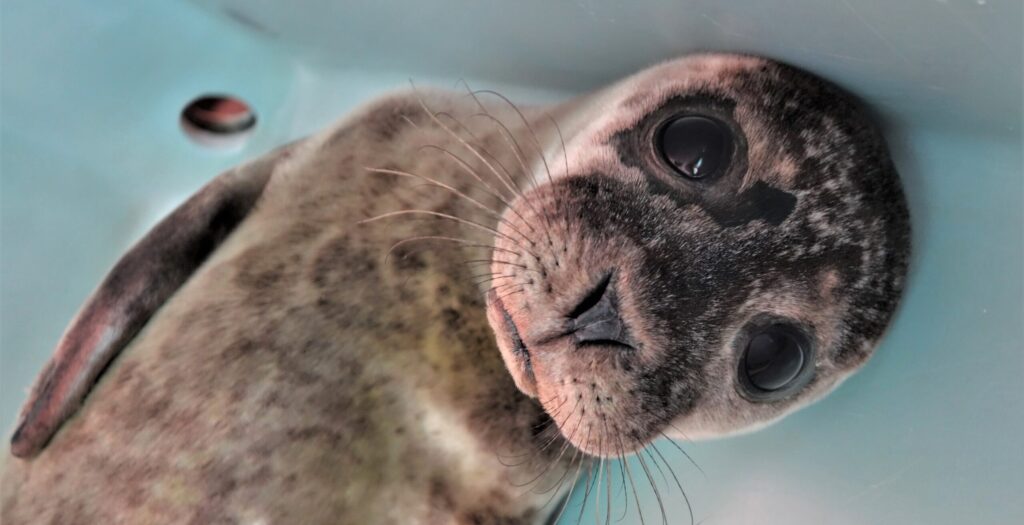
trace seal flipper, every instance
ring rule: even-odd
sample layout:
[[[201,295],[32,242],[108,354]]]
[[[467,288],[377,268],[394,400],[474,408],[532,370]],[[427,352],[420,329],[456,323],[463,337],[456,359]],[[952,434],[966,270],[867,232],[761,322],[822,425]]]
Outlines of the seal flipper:
[[[256,203],[277,163],[288,155],[293,148],[289,145],[252,162],[222,174],[206,185],[160,222],[119,260],[87,300],[58,342],[55,352],[34,384],[11,440],[11,453],[18,457],[30,457],[41,451],[64,422],[73,415],[112,359],[129,343],[150,318],[245,218]]]

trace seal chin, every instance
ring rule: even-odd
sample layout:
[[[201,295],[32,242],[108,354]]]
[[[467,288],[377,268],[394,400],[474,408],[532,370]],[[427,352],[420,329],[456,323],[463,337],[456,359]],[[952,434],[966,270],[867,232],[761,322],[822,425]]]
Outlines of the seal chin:
[[[531,397],[537,398],[537,386],[530,353],[511,315],[496,292],[492,290],[486,295],[487,316],[496,336],[498,346],[506,365],[517,386],[522,392]]]

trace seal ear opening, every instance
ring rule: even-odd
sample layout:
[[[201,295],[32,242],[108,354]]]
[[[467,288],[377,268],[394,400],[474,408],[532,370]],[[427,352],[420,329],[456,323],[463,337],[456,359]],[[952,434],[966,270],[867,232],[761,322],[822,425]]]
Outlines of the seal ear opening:
[[[11,453],[18,457],[31,457],[40,452],[64,422],[74,414],[108,365],[142,328],[156,311],[170,298],[247,216],[261,194],[276,164],[288,155],[290,148],[285,146],[272,154],[219,175],[161,221],[121,257],[80,309],[57,344],[54,354],[34,383],[11,440]]]

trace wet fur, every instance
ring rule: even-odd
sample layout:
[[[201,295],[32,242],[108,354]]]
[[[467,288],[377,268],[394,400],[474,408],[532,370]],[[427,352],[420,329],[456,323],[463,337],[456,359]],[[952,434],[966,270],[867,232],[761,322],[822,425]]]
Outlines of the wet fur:
[[[172,522],[177,523],[533,523],[543,518],[550,495],[528,493],[513,483],[541,476],[545,487],[572,471],[576,448],[611,458],[665,434],[694,438],[752,430],[820,397],[864,363],[889,321],[902,288],[909,245],[909,223],[899,183],[879,136],[850,98],[809,75],[756,58],[701,55],[651,68],[602,91],[547,109],[559,124],[566,148],[542,111],[525,110],[530,129],[499,99],[480,97],[523,147],[532,176],[517,172],[517,153],[471,95],[429,93],[425,103],[440,116],[431,119],[411,92],[383,98],[326,131],[230,175],[267,173],[267,184],[239,224],[156,313],[101,376],[84,404],[37,456],[6,461],[0,518],[6,523]],[[815,379],[796,397],[772,403],[751,403],[736,392],[733,378],[739,337],[750,319],[766,315],[796,319],[812,333],[818,347]],[[744,140],[728,179],[711,189],[686,186],[660,169],[644,147],[651,123],[682,108],[717,112],[738,128]],[[615,300],[640,351],[631,356],[575,352],[568,342],[546,338],[562,329],[564,316],[609,269],[615,271]],[[517,178],[509,209],[429,143],[459,153],[479,175],[489,170],[442,127],[464,131],[443,113],[455,115]],[[365,171],[368,166],[431,176],[503,214],[501,222],[445,189],[393,174]],[[413,207],[471,219],[501,233],[434,218],[357,221]],[[453,236],[499,249],[459,250],[441,241],[400,244],[384,261],[387,249],[409,237]],[[462,259],[494,259],[489,272],[506,276],[520,287],[474,283],[471,274],[488,274],[486,262],[471,270]],[[568,455],[558,434],[540,432],[552,418],[574,446]],[[505,455],[535,459],[513,469],[502,465]],[[528,149],[534,131],[549,165]],[[25,441],[30,456],[47,441]],[[519,233],[532,232],[529,250]]]

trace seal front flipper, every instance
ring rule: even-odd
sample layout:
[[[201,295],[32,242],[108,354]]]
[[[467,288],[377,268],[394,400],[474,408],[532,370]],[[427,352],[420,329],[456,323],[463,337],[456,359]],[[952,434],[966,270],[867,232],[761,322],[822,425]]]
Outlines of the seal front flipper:
[[[256,203],[277,163],[288,156],[292,148],[291,144],[252,162],[223,173],[205,186],[160,222],[121,258],[87,300],[58,342],[55,352],[34,384],[11,440],[11,451],[17,457],[30,457],[41,451],[64,422],[73,415],[109,363],[134,337],[150,318],[245,218]]]

